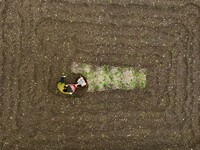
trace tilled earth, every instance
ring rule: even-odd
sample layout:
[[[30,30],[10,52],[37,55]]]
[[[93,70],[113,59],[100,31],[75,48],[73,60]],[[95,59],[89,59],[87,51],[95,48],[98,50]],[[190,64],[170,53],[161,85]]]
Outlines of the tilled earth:
[[[0,150],[23,149],[31,150],[36,149],[46,150],[63,149],[120,149],[163,150],[167,149],[176,150],[200,150],[200,49],[199,45],[200,13],[200,1],[184,0],[164,1],[150,0],[69,0],[0,0],[0,111]],[[71,63],[73,62],[88,63],[96,65],[128,66],[147,69],[147,86],[144,90],[138,89],[127,91],[121,90],[87,93],[83,97],[71,98],[56,94],[56,83],[62,72],[70,72]]]

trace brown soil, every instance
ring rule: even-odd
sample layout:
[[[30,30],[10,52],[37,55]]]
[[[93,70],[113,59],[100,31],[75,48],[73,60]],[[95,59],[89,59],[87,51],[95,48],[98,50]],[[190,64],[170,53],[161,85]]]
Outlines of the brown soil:
[[[152,0],[118,0],[114,1],[98,0],[18,0],[11,1],[0,0],[0,36],[0,149],[6,150],[19,149],[48,149],[122,149],[126,150],[130,149],[153,150],[170,149],[175,150],[200,149],[200,65],[199,37],[200,17],[200,1],[180,0],[173,1],[167,0],[160,1]],[[133,66],[137,68],[147,68],[148,72],[147,87],[144,91],[138,89],[130,91],[116,90],[115,91],[87,93],[83,97],[72,98],[61,96],[53,92],[58,79],[63,72],[69,73],[72,61],[90,63],[98,65],[104,64],[118,66]]]

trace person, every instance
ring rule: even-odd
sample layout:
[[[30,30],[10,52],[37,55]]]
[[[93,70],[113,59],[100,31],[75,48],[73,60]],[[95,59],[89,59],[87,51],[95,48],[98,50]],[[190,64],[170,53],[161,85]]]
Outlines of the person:
[[[63,92],[68,92],[69,95],[70,93],[70,95],[74,93],[77,87],[76,84],[66,84],[65,86],[64,84]]]
[[[81,77],[77,80],[77,84],[65,84],[62,91],[65,93],[72,95],[76,90],[78,86],[79,86],[83,87],[87,85],[86,82],[82,76],[79,76]],[[61,77],[59,82],[64,83],[64,78],[65,80],[66,76],[63,76]]]
[[[60,76],[60,81],[58,82],[64,83],[64,78],[65,80],[66,76],[62,76],[61,78]]]
[[[83,77],[79,76],[81,77],[77,80],[77,85],[79,85],[83,87],[86,86],[86,82]]]

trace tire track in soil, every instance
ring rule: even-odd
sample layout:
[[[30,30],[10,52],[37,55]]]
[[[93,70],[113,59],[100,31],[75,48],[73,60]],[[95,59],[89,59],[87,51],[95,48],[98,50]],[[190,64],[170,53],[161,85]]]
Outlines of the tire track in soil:
[[[108,64],[117,65],[125,66],[123,65],[133,66],[141,68],[150,68],[154,66],[156,64],[163,63],[164,61],[168,62],[170,61],[166,58],[170,54],[166,54],[167,50],[171,48],[172,47],[168,47],[164,48],[158,47],[147,48],[147,46],[130,47],[124,48],[124,43],[119,44],[111,46],[101,44],[97,46],[90,44],[85,44],[83,43],[76,46],[77,50],[76,50],[78,57],[77,55],[77,60],[86,62],[88,61],[95,62],[95,64]],[[113,60],[116,62],[112,62],[112,59],[108,59],[112,56],[116,59]],[[127,51],[128,48],[129,52],[122,53],[121,51]],[[150,52],[150,51],[154,48],[154,52]],[[103,57],[99,59],[99,55]]]
[[[129,149],[137,147],[139,149],[146,147],[154,148],[158,148],[159,149],[165,147],[166,149],[170,147],[181,147],[181,143],[180,134],[177,130],[169,130],[163,131],[165,130],[151,131],[142,129],[138,130],[133,130],[130,132],[138,136],[136,137],[131,137],[133,136],[124,137],[124,131],[118,132],[116,132],[116,134],[101,131],[99,132],[95,131],[95,134],[91,134],[85,133],[86,134],[74,132],[70,132],[69,136],[64,134],[60,135],[50,134],[47,132],[41,133],[41,134],[37,136],[37,141],[35,138],[28,140],[31,142],[27,143],[23,143],[26,145],[29,144],[29,147],[41,147],[42,143],[49,143],[46,147],[50,147],[53,149],[58,149],[63,147],[68,148],[72,148],[76,147],[76,149],[81,147],[85,149],[89,149],[97,147],[100,148],[104,149],[108,147],[112,149],[124,148]],[[45,137],[46,134],[49,134],[49,138],[47,140]],[[114,142],[110,143],[109,139],[112,138]],[[76,134],[78,138],[76,138],[72,135]],[[41,141],[43,142],[38,146],[40,140]],[[59,138],[59,145],[57,141]],[[139,137],[144,137],[142,138],[137,138]],[[158,147],[157,143],[159,143]],[[74,143],[75,141],[76,145]],[[73,143],[72,141],[73,138]],[[154,144],[151,143],[153,142]],[[126,144],[129,143],[131,144]]]
[[[28,102],[33,96],[32,89],[34,84],[32,79],[29,78],[32,77],[33,71],[33,61],[29,56],[32,52],[31,46],[33,46],[31,36],[33,35],[31,34],[26,34],[29,32],[30,28],[33,28],[33,14],[31,9],[32,5],[27,1],[22,1],[19,8],[18,9],[18,13],[22,21],[22,34],[23,36],[21,38],[21,56],[23,56],[20,60],[20,68],[19,66],[20,73],[20,77],[18,78],[19,84],[20,95],[21,99],[19,103],[18,121],[18,125],[20,129],[23,128],[23,122],[22,120],[26,118],[30,108]],[[22,137],[24,136],[19,135]],[[28,110],[26,109],[29,108]]]
[[[28,56],[24,61],[26,62],[23,69],[24,69],[24,74],[23,79],[24,77],[24,83],[22,87],[23,92],[24,91],[22,96],[23,100],[20,104],[21,111],[20,112],[19,120],[20,120],[19,124],[20,128],[20,135],[21,139],[18,142],[19,146],[23,140],[24,141],[28,142],[29,137],[33,138],[35,133],[37,133],[37,129],[33,124],[38,120],[36,119],[46,115],[44,114],[37,115],[37,111],[41,111],[41,107],[46,101],[46,96],[45,98],[46,92],[45,85],[43,84],[45,79],[44,78],[45,74],[49,72],[47,71],[49,70],[45,70],[45,73],[43,67],[46,69],[46,67],[41,60],[40,57],[36,56],[35,57],[33,53],[31,60]],[[36,44],[35,42],[31,42],[31,46],[33,51],[37,50]],[[23,144],[26,145],[26,143]]]
[[[80,20],[81,22],[86,20],[87,21],[91,21],[96,23],[103,22],[113,23],[119,25],[119,24],[124,25],[132,25],[133,23],[137,25],[151,26],[152,24],[156,26],[163,25],[163,26],[167,24],[177,22],[177,10],[175,11],[164,9],[160,9],[157,7],[154,8],[146,6],[145,11],[141,11],[141,9],[144,9],[144,5],[136,5],[134,4],[123,7],[119,5],[115,5],[109,4],[109,5],[87,4],[73,4],[69,2],[67,4],[63,3],[60,3],[63,5],[57,5],[59,4],[55,2],[51,3],[52,2],[45,4],[45,10],[46,16],[50,16],[54,18],[61,18],[61,20],[66,20],[70,19],[71,21]],[[135,21],[132,21],[133,17]]]
[[[184,100],[185,102],[187,97],[186,92],[187,94],[186,87],[187,82],[186,84],[187,78],[186,80],[187,74],[187,63],[184,57],[186,54],[185,52],[180,50],[181,49],[185,49],[185,45],[184,47],[182,43],[177,43],[175,47],[173,49],[172,55],[171,69],[169,77],[170,81],[168,89],[168,91],[170,95],[170,102],[168,110],[168,116],[171,112],[172,113],[171,115],[175,117],[169,117],[176,119],[172,122],[182,125],[184,125],[185,118],[186,116],[184,108],[183,110]]]
[[[186,54],[184,50],[183,50],[178,53],[178,58],[177,56],[178,64],[177,62],[178,67],[177,78],[178,76],[177,81],[177,89],[176,87],[177,93],[177,98],[178,100],[176,104],[176,110],[175,110],[178,115],[177,122],[178,120],[179,124],[183,125],[185,124],[186,114],[184,107],[185,101],[187,101],[187,91],[186,89],[187,83],[186,83],[188,75],[187,72],[188,67],[187,64],[187,60],[183,56],[187,55]],[[180,45],[182,44],[182,43],[177,44],[181,47],[184,47]],[[181,76],[183,77],[180,78],[180,76]]]
[[[21,36],[19,33],[19,39],[18,41],[19,45],[17,53],[18,58],[16,58],[16,62],[13,68],[15,68],[16,72],[12,74],[12,75],[14,79],[14,83],[17,85],[12,89],[17,90],[18,90],[18,94],[14,94],[14,99],[13,97],[14,103],[11,107],[12,107],[12,111],[11,113],[13,117],[15,122],[11,123],[15,125],[15,129],[19,127],[20,128],[19,132],[23,127],[22,121],[28,112],[26,108],[30,108],[27,102],[27,98],[30,98],[31,95],[30,90],[30,81],[29,77],[32,75],[30,74],[32,70],[31,65],[31,59],[27,57],[23,57],[26,56],[30,49],[27,45],[30,44],[29,37],[30,36],[24,37],[23,37],[25,34],[25,27],[24,20],[23,16],[20,11],[21,11],[22,4],[16,2],[17,4],[16,3],[17,7],[19,5],[21,7],[16,9],[17,13],[15,14],[19,15],[20,20],[21,18],[19,25]],[[16,137],[9,140],[9,146],[14,148],[14,141],[16,144],[16,140],[21,140],[22,137],[20,132]],[[14,135],[16,133],[13,133],[13,137]],[[28,41],[25,40],[29,39],[28,40]],[[14,43],[13,41],[12,45]],[[13,98],[9,99],[12,100],[12,99]],[[16,39],[18,38],[13,38]]]
[[[155,46],[172,46],[176,40],[180,37],[185,36],[183,32],[185,30],[183,26],[180,24],[172,24],[167,27],[143,27],[144,26],[138,27],[125,27],[129,29],[126,29],[122,26],[118,26],[110,24],[106,25],[96,24],[87,23],[83,22],[75,22],[71,23],[68,21],[63,21],[55,19],[53,19],[53,20],[62,24],[58,24],[63,27],[62,29],[66,30],[68,36],[73,35],[78,32],[77,40],[81,43],[92,43],[96,45],[100,44],[109,45],[115,45],[121,41],[123,43],[128,46],[146,45]],[[92,29],[96,30],[94,31],[98,31],[101,33],[96,33],[92,31],[91,30]],[[86,27],[86,26],[91,27],[89,31]],[[170,27],[170,34],[168,31]],[[156,33],[160,33],[158,35],[154,34]],[[172,35],[174,36],[170,37],[168,37]],[[112,26],[112,28],[109,27]]]
[[[177,94],[175,89],[177,88],[176,80],[174,79],[176,79],[177,69],[178,69],[176,65],[177,64],[177,60],[172,58],[177,58],[177,52],[174,50],[171,54],[171,66],[169,78],[169,83],[168,90],[170,102],[169,107],[167,109],[166,118],[168,123],[169,121],[172,125],[173,124],[177,121],[171,116],[175,116],[175,106],[173,102],[176,100],[177,100],[176,95]]]
[[[114,54],[115,55],[119,54],[123,55],[125,54],[135,56],[140,56],[147,57],[147,56],[151,57],[152,60],[153,59],[155,55],[160,56],[161,54],[164,55],[163,53],[164,53],[169,49],[173,47],[154,46],[153,46],[146,44],[143,46],[139,45],[135,46],[128,46],[123,43],[115,44],[116,45],[104,44],[97,44],[95,45],[91,43],[85,43],[80,41],[78,42],[76,47],[78,52],[91,53],[95,51],[95,54],[106,54],[110,55]],[[149,59],[150,58],[147,58],[145,59]],[[140,53],[143,52],[142,54]],[[156,51],[153,51],[154,50]],[[152,51],[154,52],[151,52]]]
[[[199,49],[199,21],[196,21],[199,16],[200,8],[200,7],[195,6],[197,13],[195,11],[195,17],[191,18],[190,21],[194,25],[189,28],[191,36],[189,39],[188,46],[188,54],[186,54],[191,56],[188,59],[188,77],[187,81],[191,81],[187,83],[187,90],[189,94],[188,97],[188,99],[185,104],[185,111],[187,112],[186,115],[188,118],[188,122],[183,128],[185,132],[182,134],[189,135],[190,139],[189,144],[194,146],[196,143],[196,145],[199,144],[200,130],[200,119],[199,114],[200,110],[199,97],[199,92],[198,92],[200,88],[199,83],[199,57],[200,56]],[[188,127],[192,129],[192,133],[186,132],[188,131]]]
[[[187,44],[181,44],[181,43],[178,45],[184,45],[183,48],[186,51],[181,51],[182,53],[182,58],[181,55],[178,56],[179,64],[176,65],[182,65],[182,66],[179,72],[179,76],[183,74],[184,70],[186,75],[180,78],[176,79],[183,82],[178,82],[178,83],[180,87],[180,83],[184,84],[182,89],[179,87],[177,91],[178,94],[177,99],[176,104],[179,104],[176,111],[176,115],[174,112],[174,116],[176,116],[177,121],[182,122],[183,123],[179,123],[182,131],[182,138],[184,142],[185,145],[190,146],[196,144],[197,144],[198,139],[199,135],[194,133],[198,133],[199,129],[198,128],[194,129],[196,127],[192,126],[198,121],[198,117],[192,117],[193,115],[198,116],[194,113],[198,113],[197,107],[198,107],[197,103],[198,97],[196,99],[191,95],[196,95],[195,93],[191,93],[196,89],[198,89],[198,86],[194,88],[194,82],[195,84],[193,77],[195,73],[193,71],[194,66],[195,62],[199,62],[199,60],[195,60],[195,56],[194,58],[192,53],[196,53],[196,54],[197,58],[199,54],[196,49],[199,45],[193,43],[198,43],[197,41],[198,37],[194,38],[194,34],[192,33],[199,33],[197,32],[196,32],[199,28],[198,24],[196,24],[197,17],[196,18],[192,17],[192,20],[187,20],[187,21],[183,19],[185,22],[186,26],[188,26],[189,35],[188,36],[189,38],[184,41],[180,41]],[[188,5],[188,6],[184,8],[187,9],[192,10],[191,13],[195,12],[196,8],[198,11],[199,9],[200,8],[193,5]],[[190,12],[190,10],[186,12],[191,16]],[[194,24],[191,26],[187,24],[191,24],[192,23]],[[195,7],[193,10],[190,7]],[[199,13],[198,12],[198,15],[194,15],[199,17]],[[182,95],[179,94],[182,90]],[[192,123],[191,123],[192,118],[194,122]],[[184,16],[185,18],[188,19],[187,16]],[[195,107],[194,103],[196,103]]]
[[[192,4],[188,4],[184,9],[185,9],[186,13],[184,14],[183,21],[186,25],[190,36],[188,37],[187,42],[187,46],[185,46],[187,50],[186,53],[187,59],[184,61],[186,61],[187,69],[187,83],[186,87],[187,97],[186,101],[184,101],[183,109],[185,110],[187,122],[190,122],[191,120],[190,118],[192,114],[191,112],[192,112],[195,101],[193,95],[194,95],[193,90],[194,92],[193,66],[194,65],[193,60],[194,60],[193,53],[195,53],[196,45],[194,41],[197,41],[198,38],[195,39],[194,36],[199,27],[198,26],[197,21],[196,21],[199,15],[199,7]],[[188,124],[185,125],[188,126]]]
[[[144,110],[148,112],[148,111],[152,112],[150,111],[160,112],[160,111],[156,109],[152,109],[152,107],[151,103],[149,104],[145,104],[147,103],[143,102],[147,100],[144,98],[150,96],[148,92],[140,91],[141,90],[128,91],[124,92],[123,90],[116,90],[115,93],[111,92],[99,92],[97,97],[96,93],[87,94],[85,97],[81,98],[80,97],[80,101],[84,101],[80,104],[87,105],[89,107],[91,112],[92,112],[97,109],[98,105],[103,105],[102,108],[98,109],[99,111],[103,111],[103,109],[118,110],[125,110],[133,112],[131,111],[133,110],[138,111],[142,111]],[[130,96],[130,97],[128,96],[129,94]],[[102,98],[102,99],[99,98],[103,97]]]
[[[21,110],[22,108],[21,115],[24,117],[20,117],[21,126],[23,126],[23,130],[26,130],[23,134],[23,136],[27,135],[30,128],[26,126],[27,122],[34,122],[37,117],[40,117],[38,116],[34,116],[34,114],[31,118],[30,115],[35,113],[41,105],[45,102],[46,98],[45,98],[47,91],[47,89],[45,89],[46,84],[45,81],[48,74],[48,64],[47,67],[45,63],[43,60],[43,52],[38,52],[38,48],[41,49],[41,47],[37,46],[41,44],[39,40],[32,41],[32,38],[31,41],[28,41],[30,45],[29,51],[30,49],[32,52],[32,58],[28,57],[24,60],[26,63],[23,69],[27,71],[25,72],[24,73],[24,79],[26,84],[24,84],[22,90],[24,91],[23,95],[24,99],[23,103],[21,103]],[[33,35],[30,35],[35,37],[34,33]]]
[[[2,119],[4,131],[4,137],[6,134],[10,134],[10,132],[17,129],[17,113],[19,97],[18,84],[18,69],[20,57],[20,44],[19,44],[21,34],[20,33],[20,20],[18,15],[16,12],[16,10],[11,8],[11,4],[15,5],[14,3],[10,3],[7,1],[5,1],[5,7],[2,13],[3,13],[3,24],[2,28],[3,32],[2,38],[3,36],[3,41],[5,46],[3,52],[4,57],[3,72],[4,73],[3,77],[5,82],[2,84],[3,89],[2,93],[3,107]],[[15,19],[11,18],[7,18],[7,15],[9,11],[15,12]],[[14,21],[17,25],[13,26],[12,25]],[[16,34],[13,34],[13,31],[16,31]],[[7,49],[6,51],[4,50]],[[17,54],[16,52],[17,49]]]
[[[0,28],[1,26],[0,35],[0,47],[1,51],[0,58],[0,85],[3,85],[4,71],[3,73],[5,61],[5,53],[3,43],[3,36],[4,38],[3,32],[3,28],[4,22],[3,17],[4,19],[5,6],[5,2],[3,3],[4,2],[0,3]],[[2,124],[2,115],[3,111],[2,109],[3,101],[2,103],[3,90],[3,86],[0,86],[0,100],[1,98],[0,105],[0,121]],[[2,132],[3,131],[2,126],[0,123],[0,132]],[[2,138],[1,136],[0,138]]]
[[[161,131],[157,131],[156,134],[151,131],[145,129],[143,133],[142,131],[144,130],[133,130],[131,131],[139,136],[137,137],[145,137],[143,138],[137,138],[129,136],[125,138],[123,135],[123,133],[119,134],[115,134],[115,136],[108,136],[110,135],[103,132],[102,132],[94,134],[73,133],[69,134],[69,136],[62,134],[63,135],[50,134],[46,132],[42,133],[42,132],[35,138],[29,139],[29,143],[23,143],[23,146],[20,143],[19,147],[22,147],[25,145],[30,148],[34,147],[39,149],[41,147],[46,143],[48,145],[44,147],[47,148],[58,149],[65,148],[63,149],[73,148],[77,149],[81,147],[81,148],[86,149],[92,149],[96,147],[104,149],[108,147],[112,149],[124,148],[129,149],[136,147],[139,149],[143,148],[144,150],[148,145],[148,147],[156,149],[156,148],[160,149],[161,148],[166,147],[166,150],[169,147],[176,147],[180,146],[180,142],[181,142],[180,138],[176,138],[180,136],[180,134],[175,131],[171,130],[168,132]],[[155,143],[161,143],[162,146],[156,146],[156,144],[152,144],[151,140]],[[49,134],[49,139],[45,138],[45,134]],[[113,142],[111,144],[109,141],[110,138],[113,138]],[[73,134],[76,134],[78,138],[74,138]],[[174,139],[176,139],[177,140],[175,142]],[[161,137],[162,138],[157,138],[157,137]],[[71,141],[73,138],[73,142]],[[59,143],[58,145],[58,141],[59,139]],[[76,145],[74,143],[75,141]],[[154,136],[151,135],[153,134]],[[131,144],[126,144],[129,143]]]

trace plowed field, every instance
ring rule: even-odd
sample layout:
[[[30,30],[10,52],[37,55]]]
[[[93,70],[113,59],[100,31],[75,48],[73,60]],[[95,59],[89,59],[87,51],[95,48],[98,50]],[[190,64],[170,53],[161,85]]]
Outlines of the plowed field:
[[[49,150],[66,149],[96,149],[153,150],[179,150],[200,149],[200,42],[200,1],[184,0],[165,0],[161,1],[153,0],[48,0],[0,0],[0,132],[0,149],[4,150],[25,149]],[[81,97],[71,98],[56,94],[56,83],[63,72],[70,72],[72,62],[85,63],[96,65],[107,65],[119,67],[132,67],[147,70],[147,83],[144,89],[100,91],[88,92]]]

